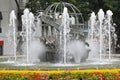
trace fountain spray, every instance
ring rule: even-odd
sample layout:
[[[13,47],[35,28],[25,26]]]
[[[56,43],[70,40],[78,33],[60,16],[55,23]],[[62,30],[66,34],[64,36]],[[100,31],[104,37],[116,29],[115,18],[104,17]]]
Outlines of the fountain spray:
[[[16,26],[15,22],[16,18],[15,11],[13,9],[10,14],[10,24],[8,24],[12,27],[13,31],[12,30],[13,34],[13,49],[14,47],[13,51],[15,59],[16,62],[16,45],[17,47],[16,42],[16,28],[15,24]]]
[[[35,35],[41,37],[42,35],[42,29],[41,25],[42,27],[42,22],[40,18],[38,16],[37,19],[37,24],[36,28],[37,26],[36,32],[37,34]]]
[[[32,37],[32,29],[31,31],[34,21],[34,16],[32,12],[30,12],[29,15],[29,43],[31,43]]]
[[[111,22],[112,16],[113,14],[111,10],[109,10],[105,13],[107,13],[108,22],[109,32],[109,62],[111,58]]]
[[[62,17],[63,31],[63,46],[64,50],[63,48],[64,58],[64,63],[65,65],[67,61],[66,61],[67,47],[67,33],[68,35],[70,31],[69,24],[69,16],[68,11],[66,7],[64,7],[63,14],[62,13]]]
[[[102,59],[102,52],[103,40],[102,29],[103,25],[102,25],[104,18],[104,13],[102,9],[100,9],[98,13],[98,19],[100,23],[100,62]]]
[[[90,18],[91,24],[91,39],[93,42],[94,34],[94,29],[95,25],[94,25],[96,20],[96,16],[94,12],[93,11]]]
[[[25,33],[26,45],[26,60],[28,64],[29,60],[29,10],[27,8],[24,10],[24,14],[22,18],[25,18],[23,19],[22,19],[24,23],[23,25],[24,25],[26,32]]]

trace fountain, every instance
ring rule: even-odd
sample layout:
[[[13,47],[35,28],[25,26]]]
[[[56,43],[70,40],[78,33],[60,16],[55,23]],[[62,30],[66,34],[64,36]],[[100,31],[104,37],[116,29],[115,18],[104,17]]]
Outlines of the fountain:
[[[70,31],[69,24],[69,16],[68,11],[66,7],[64,7],[62,17],[62,22],[63,26],[62,24],[63,28],[63,46],[64,60],[64,64],[68,63],[66,62],[67,60],[66,61],[67,51],[67,40],[68,42],[67,37],[68,36]]]
[[[112,49],[113,50],[111,47],[113,43],[112,42],[112,41],[114,37],[113,33],[114,35],[115,33],[115,29],[111,22],[112,20],[112,15],[113,15],[112,11],[108,10],[106,13],[106,15],[104,15],[104,13],[102,9],[100,9],[98,13],[98,19],[97,21],[96,16],[94,12],[92,14],[91,12],[89,31],[90,29],[89,34],[90,34],[88,39],[91,41],[89,41],[91,52],[90,51],[91,59],[95,60],[98,59],[98,58],[94,59],[95,58],[93,57],[98,57],[98,54],[95,56],[94,52],[95,53],[99,53],[99,55],[99,59],[100,63],[105,61],[109,61],[108,63],[112,61],[113,59],[111,58],[111,54],[113,53]],[[108,51],[108,59],[106,59],[107,57],[102,56],[105,55],[107,55],[107,51]],[[100,46],[99,47],[95,46],[96,44]],[[95,47],[95,51],[94,49]]]
[[[99,37],[99,32],[98,28],[99,30],[98,26],[95,25],[97,25],[96,22],[97,24],[96,16],[94,12],[92,12],[91,15],[89,22],[89,30],[87,42],[88,42],[91,50],[88,58],[90,59],[97,58],[99,58],[97,56],[99,53],[98,49],[99,51],[99,46],[97,45],[99,45],[98,41]]]
[[[113,14],[112,11],[108,10],[107,13],[108,21],[109,33],[108,31],[109,35],[109,61],[111,58],[111,19]]]
[[[98,13],[98,19],[100,23],[100,29],[99,27],[100,31],[100,62],[102,59],[102,51],[103,41],[103,37],[102,32],[103,34],[102,29],[103,24],[102,26],[104,18],[104,13],[102,9],[100,9]]]
[[[25,8],[24,13],[22,16],[23,30],[24,32],[25,30],[24,34],[25,33],[26,47],[25,45],[26,49],[27,50],[23,50],[26,51],[23,53],[26,53],[26,61],[28,64],[29,60],[29,47],[30,43],[29,42],[29,37],[32,36],[28,33],[30,33],[29,30],[29,11],[30,10],[26,9]],[[30,25],[30,27],[31,27],[31,26]]]
[[[94,28],[96,20],[96,17],[94,12],[92,12],[91,15],[90,19],[91,21],[91,41],[93,41],[93,39],[94,37],[93,38],[94,34],[93,31],[94,33]]]
[[[16,22],[17,18],[16,17],[15,12],[13,9],[10,14],[10,16],[9,23],[10,21],[9,26],[8,31],[9,29],[8,33],[5,34],[6,37],[7,35],[9,43],[5,46],[11,47],[10,46],[12,47],[12,51],[11,49],[10,52],[9,56],[7,56],[8,60],[6,61],[1,62],[1,63],[6,64],[12,64],[16,62],[17,56],[17,50],[16,52],[17,43],[16,34],[17,36],[16,27]],[[6,50],[9,49],[10,48],[6,48]],[[9,51],[10,50],[8,50],[8,51]]]
[[[12,10],[10,14],[10,24],[9,24],[11,28],[12,26],[13,31],[12,29],[13,33],[12,36],[13,34],[13,51],[15,59],[16,62],[16,45],[17,47],[16,40],[17,42],[16,37],[16,26],[15,22],[16,18],[14,10]]]
[[[13,27],[13,33],[12,35],[13,37],[14,49],[14,55],[17,66],[30,66],[37,65],[35,66],[41,65],[48,66],[48,65],[53,67],[56,66],[73,66],[88,65],[93,65],[98,64],[96,65],[103,64],[101,65],[107,64],[109,59],[110,65],[112,61],[112,46],[111,48],[113,35],[115,32],[115,30],[112,24],[111,24],[113,12],[109,10],[106,12],[106,16],[102,9],[99,10],[98,15],[97,14],[96,16],[94,12],[91,13],[90,21],[89,19],[90,24],[88,25],[89,27],[89,34],[87,40],[86,37],[83,32],[84,30],[84,26],[85,26],[82,14],[73,4],[71,4],[63,2],[59,2],[51,5],[43,12],[39,12],[38,15],[35,15],[26,8],[23,13],[22,18],[22,29],[20,39],[22,40],[18,40],[21,45],[20,44],[16,44],[16,33],[15,22],[16,18],[13,10],[11,13],[10,24],[10,26]],[[22,55],[21,61],[17,59],[17,53],[19,53],[22,52],[23,57]],[[20,52],[16,50],[16,46],[20,46],[18,47],[23,50]],[[107,54],[107,50],[109,50],[109,53]],[[108,59],[106,56],[103,55],[108,55]]]
[[[17,58],[17,52],[16,54],[17,50],[16,52],[17,43],[16,34],[17,34],[16,29],[16,18],[17,20],[15,13],[15,11],[13,9],[10,14],[10,16],[9,23],[10,21],[9,25],[9,29],[10,31],[5,35],[7,35],[10,42],[11,43],[7,46],[12,46],[13,48],[12,53],[11,51],[11,55],[15,58],[13,59],[10,58],[12,57],[9,57],[8,61],[2,62],[3,63],[8,63],[6,64],[15,63]]]

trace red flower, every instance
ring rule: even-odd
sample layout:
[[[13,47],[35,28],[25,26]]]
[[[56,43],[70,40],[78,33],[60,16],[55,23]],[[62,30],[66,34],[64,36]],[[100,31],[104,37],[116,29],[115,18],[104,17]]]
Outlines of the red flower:
[[[94,74],[98,75],[103,73],[99,72],[95,72]]]
[[[27,75],[25,74],[20,75],[23,77],[24,77]]]
[[[65,77],[67,78],[68,79],[69,79],[73,76],[69,75]]]
[[[32,79],[34,77],[31,75],[28,77]]]
[[[111,74],[114,76],[118,76],[119,75],[115,73]]]
[[[118,80],[120,80],[120,76],[119,75]]]
[[[120,74],[117,75],[120,77]]]
[[[100,80],[104,80],[106,79],[102,76],[101,75]]]
[[[41,77],[39,73],[35,73],[35,75],[34,73],[35,77],[39,77],[40,78]]]

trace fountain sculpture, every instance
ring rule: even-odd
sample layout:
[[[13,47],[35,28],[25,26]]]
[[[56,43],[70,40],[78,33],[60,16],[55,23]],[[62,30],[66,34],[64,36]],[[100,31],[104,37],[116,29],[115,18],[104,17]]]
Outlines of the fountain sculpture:
[[[112,52],[113,54],[112,47],[112,38],[114,38],[115,29],[111,23],[113,14],[112,11],[108,10],[105,16],[105,14],[101,8],[96,16],[94,12],[91,13],[91,15],[88,26],[89,33],[88,31],[88,35],[87,39],[84,33],[84,25],[85,27],[83,16],[82,18],[82,14],[73,4],[62,2],[58,2],[60,3],[55,3],[51,5],[43,12],[39,12],[37,16],[35,15],[26,8],[23,13],[22,18],[22,31],[19,33],[16,32],[16,28],[15,19],[16,21],[15,12],[13,11],[11,12],[10,17],[10,26],[11,26],[13,30],[13,34],[14,52],[15,62],[19,63],[18,62],[17,57],[18,53],[22,54],[24,58],[22,58],[25,64],[40,62],[39,63],[45,62],[61,63],[65,65],[70,63],[79,64],[82,62],[86,63],[87,62],[92,59],[93,61],[97,60],[95,58],[101,62],[105,59],[107,58],[102,56],[108,52],[108,58],[109,62],[112,58],[111,57]],[[18,34],[20,35],[18,37],[17,33]],[[19,37],[18,39],[16,38]]]

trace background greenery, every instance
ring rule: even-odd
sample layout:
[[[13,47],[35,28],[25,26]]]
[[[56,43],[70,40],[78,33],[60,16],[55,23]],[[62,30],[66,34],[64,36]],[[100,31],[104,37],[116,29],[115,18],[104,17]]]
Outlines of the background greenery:
[[[75,5],[83,14],[83,16],[86,22],[88,20],[91,12],[94,11],[95,13],[99,12],[97,11],[102,8],[105,12],[110,9],[111,10],[112,10],[114,14],[113,16],[113,20],[115,24],[116,22],[116,32],[118,36],[118,45],[120,42],[120,7],[119,3],[120,5],[120,0],[29,0],[29,2],[28,2],[26,7],[30,8],[33,13],[35,13],[39,10],[43,10],[51,4],[57,2],[62,1],[71,3]]]

